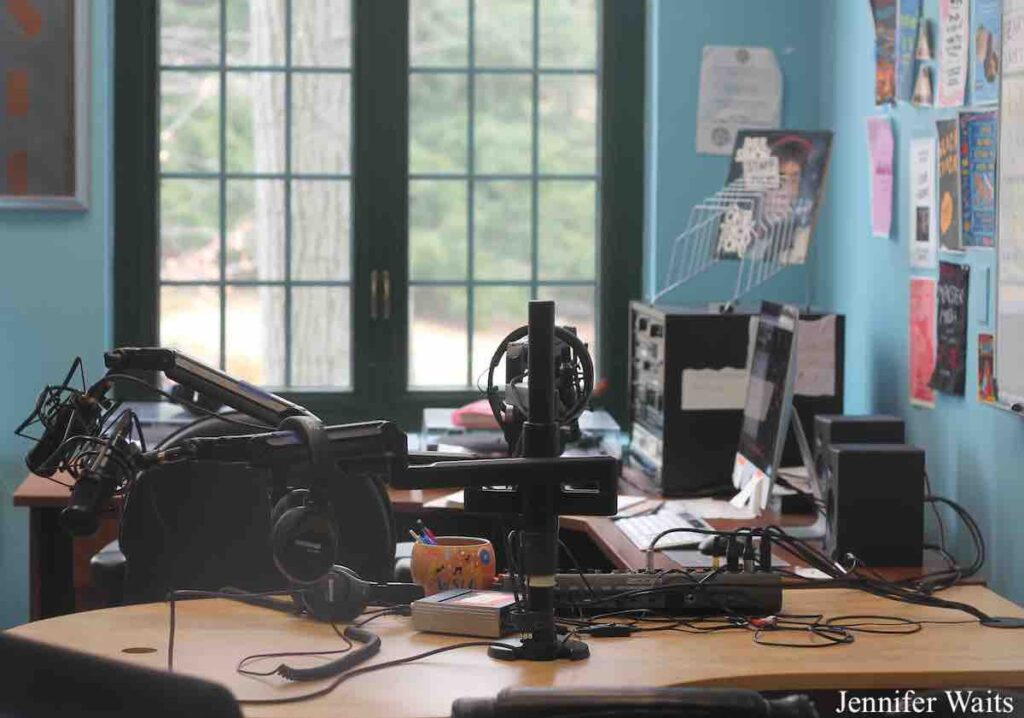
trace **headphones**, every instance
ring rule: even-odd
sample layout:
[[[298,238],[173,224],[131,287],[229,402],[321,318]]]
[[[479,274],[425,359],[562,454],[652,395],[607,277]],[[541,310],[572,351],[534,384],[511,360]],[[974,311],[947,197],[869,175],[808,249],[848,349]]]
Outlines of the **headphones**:
[[[278,500],[271,513],[271,549],[275,566],[290,583],[307,587],[328,577],[337,559],[339,534],[327,494],[328,481],[336,466],[330,459],[329,443],[322,422],[311,416],[300,415],[286,418],[279,427],[284,430],[294,430],[303,438],[309,451],[311,482],[310,489],[293,489]]]

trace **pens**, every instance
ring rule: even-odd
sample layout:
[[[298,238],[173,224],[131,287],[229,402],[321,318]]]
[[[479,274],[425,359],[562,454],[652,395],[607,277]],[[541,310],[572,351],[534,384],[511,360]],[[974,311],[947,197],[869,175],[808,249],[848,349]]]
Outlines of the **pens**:
[[[429,543],[437,545],[436,536],[428,527],[426,527],[422,519],[417,519],[416,523],[420,534],[428,539],[429,539]]]

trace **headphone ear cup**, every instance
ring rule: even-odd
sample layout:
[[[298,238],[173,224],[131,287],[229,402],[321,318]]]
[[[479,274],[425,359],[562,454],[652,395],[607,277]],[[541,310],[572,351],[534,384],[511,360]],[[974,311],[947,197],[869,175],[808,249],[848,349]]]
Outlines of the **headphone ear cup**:
[[[336,565],[331,568],[326,577],[314,585],[299,592],[301,607],[315,619],[331,622],[347,622],[361,614],[365,608],[370,596],[371,584],[363,580],[348,568]]]
[[[324,578],[335,563],[338,543],[338,531],[327,510],[320,505],[307,504],[286,509],[272,526],[271,545],[274,562],[280,572],[291,582],[302,585],[312,584]]]
[[[291,509],[303,506],[306,502],[309,495],[309,489],[291,489],[280,498],[275,504],[271,512],[270,519],[270,525],[273,530],[285,512]]]

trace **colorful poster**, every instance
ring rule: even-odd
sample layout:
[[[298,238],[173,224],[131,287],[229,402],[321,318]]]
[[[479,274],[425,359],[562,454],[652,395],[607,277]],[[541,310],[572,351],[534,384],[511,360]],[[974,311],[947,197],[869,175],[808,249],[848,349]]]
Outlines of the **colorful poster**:
[[[970,266],[940,261],[939,270],[939,279],[936,291],[938,303],[936,332],[937,340],[935,367],[929,384],[932,388],[947,394],[962,396],[965,390],[967,314]]]
[[[1002,59],[1002,51],[1000,43],[1001,0],[973,0],[973,6],[971,11],[973,52],[972,50],[971,95],[973,105],[992,104],[997,102]]]
[[[997,135],[997,114],[995,110],[983,112],[965,112],[960,114],[959,121],[961,168],[962,242],[965,247],[994,247],[996,227],[995,189],[996,179]]]
[[[940,245],[943,250],[962,251],[961,231],[960,168],[958,120],[954,119],[937,121],[938,148],[939,228]]]
[[[899,0],[899,23],[898,32],[899,54],[897,77],[897,99],[901,101],[909,101],[913,98],[916,76],[915,70],[916,64],[915,57],[918,34],[922,8],[922,0]]]
[[[871,5],[875,27],[876,55],[876,76],[875,105],[891,104],[895,99],[896,86],[897,40],[897,0],[871,0]]]
[[[936,105],[940,107],[958,107],[964,104],[968,73],[970,34],[968,0],[939,0],[939,43],[937,100]]]
[[[910,141],[910,241],[910,263],[912,267],[930,269],[936,266],[938,241],[934,205],[935,192],[936,142],[933,137],[918,137]]]
[[[935,280],[928,278],[910,278],[909,332],[909,400],[915,406],[934,407],[934,391],[929,385],[934,366],[935,352],[935,324],[936,314],[935,291]]]
[[[893,198],[894,164],[895,145],[891,118],[887,117],[868,117],[867,122],[867,134],[869,155],[871,220],[872,232],[875,237],[891,237]]]
[[[992,334],[978,334],[978,400],[987,403],[994,403],[997,399],[994,370],[994,339]]]
[[[784,264],[802,264],[806,259],[821,200],[829,163],[832,133],[826,131],[779,130],[739,130],[727,179],[727,185],[742,179],[747,186],[764,190],[765,211],[793,216],[791,236],[785,239],[780,250],[780,261]],[[746,250],[745,244],[729,240],[735,233],[731,231],[730,216],[723,218],[717,245],[718,255],[725,258],[741,258]],[[734,226],[744,227],[749,219],[740,217]],[[749,236],[750,231],[738,233]]]

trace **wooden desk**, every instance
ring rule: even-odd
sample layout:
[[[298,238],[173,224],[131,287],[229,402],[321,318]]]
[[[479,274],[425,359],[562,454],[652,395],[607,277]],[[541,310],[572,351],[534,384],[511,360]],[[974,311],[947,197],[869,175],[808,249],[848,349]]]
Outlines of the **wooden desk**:
[[[859,634],[853,644],[814,650],[754,645],[750,631],[731,631],[698,635],[673,632],[656,632],[620,639],[589,639],[592,657],[582,662],[508,663],[487,658],[483,648],[467,648],[351,679],[327,696],[309,702],[271,707],[243,707],[250,716],[384,716],[403,717],[448,716],[453,699],[462,696],[489,696],[508,686],[622,686],[714,685],[763,690],[871,689],[1024,686],[1024,662],[1019,632],[962,624],[927,625],[917,634],[903,636]],[[328,626],[223,600],[187,602],[178,607],[175,669],[225,684],[238,698],[264,698],[305,693],[322,684],[287,684],[277,678],[254,679],[236,674],[235,665],[246,655],[270,651],[337,649],[339,641]],[[166,604],[150,604],[75,614],[13,628],[15,634],[70,648],[157,668],[167,666],[168,612]],[[791,613],[878,614],[947,621],[967,618],[958,612],[897,603],[852,590],[786,591],[783,610]],[[382,638],[382,651],[372,662],[381,662],[469,639],[412,632],[407,618],[387,617],[370,624]],[[967,602],[995,615],[1024,616],[1022,609],[981,586],[963,586],[942,593],[945,598]],[[155,648],[149,654],[124,654],[124,648]]]

